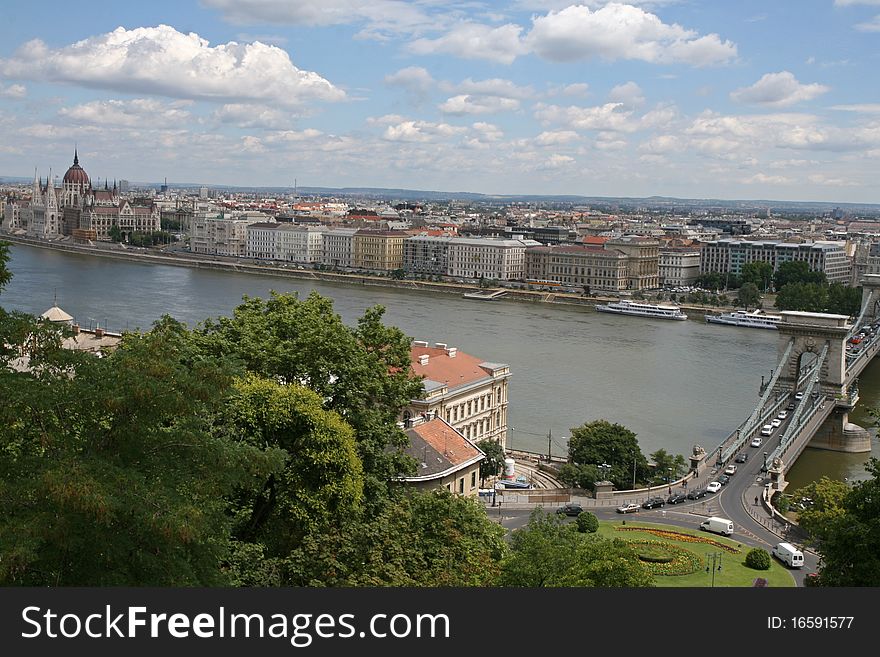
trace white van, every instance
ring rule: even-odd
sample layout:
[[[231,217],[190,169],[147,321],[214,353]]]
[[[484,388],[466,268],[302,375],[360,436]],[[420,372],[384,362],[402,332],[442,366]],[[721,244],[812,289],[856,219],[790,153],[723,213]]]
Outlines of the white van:
[[[718,517],[710,517],[700,524],[700,529],[703,530],[728,536],[732,535],[734,531],[734,525],[729,519]]]
[[[791,568],[802,568],[804,561],[804,557],[802,552],[789,543],[782,542],[777,544],[772,548],[771,553]]]

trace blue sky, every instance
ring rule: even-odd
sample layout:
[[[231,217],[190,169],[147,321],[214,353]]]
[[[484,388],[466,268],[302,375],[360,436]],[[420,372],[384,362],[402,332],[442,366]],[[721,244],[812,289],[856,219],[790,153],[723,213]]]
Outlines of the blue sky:
[[[77,144],[81,163],[93,178],[221,184],[398,187],[497,194],[560,194],[697,197],[880,202],[880,0],[723,1],[715,0],[632,0],[628,3],[515,0],[500,2],[417,0],[214,0],[138,3],[40,1],[39,5],[10,0],[0,30],[0,175],[64,174]]]

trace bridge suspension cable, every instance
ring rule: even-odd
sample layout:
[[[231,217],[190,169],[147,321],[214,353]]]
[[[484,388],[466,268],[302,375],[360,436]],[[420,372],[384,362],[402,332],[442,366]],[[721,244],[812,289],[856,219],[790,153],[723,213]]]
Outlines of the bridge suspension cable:
[[[865,315],[875,302],[875,288],[869,288],[868,294],[867,298],[863,304],[859,315],[851,328],[847,338],[848,339],[854,335],[862,325]]]
[[[739,438],[721,453],[721,461],[726,462],[734,453],[738,451],[747,440],[749,435],[754,431],[761,416],[763,409],[773,393],[775,385],[779,377],[786,366],[795,342],[794,338],[791,338],[773,374],[755,408],[753,412],[739,430]]]

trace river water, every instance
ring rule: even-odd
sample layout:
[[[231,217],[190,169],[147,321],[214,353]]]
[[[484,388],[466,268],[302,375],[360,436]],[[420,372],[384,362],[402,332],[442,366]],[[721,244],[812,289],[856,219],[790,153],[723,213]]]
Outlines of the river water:
[[[0,297],[2,307],[40,314],[53,304],[53,298],[84,327],[99,325],[113,330],[147,328],[165,312],[193,326],[207,318],[229,314],[245,295],[266,297],[271,289],[305,296],[313,289],[333,299],[335,310],[351,325],[367,308],[378,303],[386,308],[386,322],[399,327],[413,339],[447,343],[487,361],[510,364],[509,446],[546,453],[549,441],[553,454],[564,455],[570,428],[602,417],[634,430],[645,454],[661,448],[688,456],[696,442],[710,450],[746,418],[756,402],[762,375],[769,378],[776,363],[777,333],[770,331],[710,325],[694,310],[685,323],[602,314],[590,308],[499,300],[490,302],[464,299],[456,295],[331,283],[122,261],[13,245],[10,266],[14,278]],[[788,476],[797,487],[824,474],[837,478],[863,479],[866,454],[851,455],[808,449]],[[867,406],[880,407],[880,369],[872,363],[859,380],[863,403],[850,420],[868,427]],[[874,456],[880,455],[875,429]]]

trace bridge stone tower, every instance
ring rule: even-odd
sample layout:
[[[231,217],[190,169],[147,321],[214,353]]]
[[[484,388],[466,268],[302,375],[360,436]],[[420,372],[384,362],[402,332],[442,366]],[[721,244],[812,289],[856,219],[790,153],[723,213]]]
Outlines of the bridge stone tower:
[[[871,323],[877,319],[880,319],[880,275],[874,274],[868,274],[863,277],[861,284],[863,292],[862,299],[862,314],[860,317],[862,324]]]
[[[782,321],[777,324],[780,338],[778,353],[781,362],[792,340],[793,344],[788,356],[788,361],[779,376],[777,387],[793,391],[798,389],[798,374],[801,368],[808,363],[805,357],[818,358],[827,344],[828,348],[819,376],[819,383],[822,392],[833,397],[845,393],[845,379],[846,373],[845,348],[850,328],[847,316],[793,311],[783,311]]]

